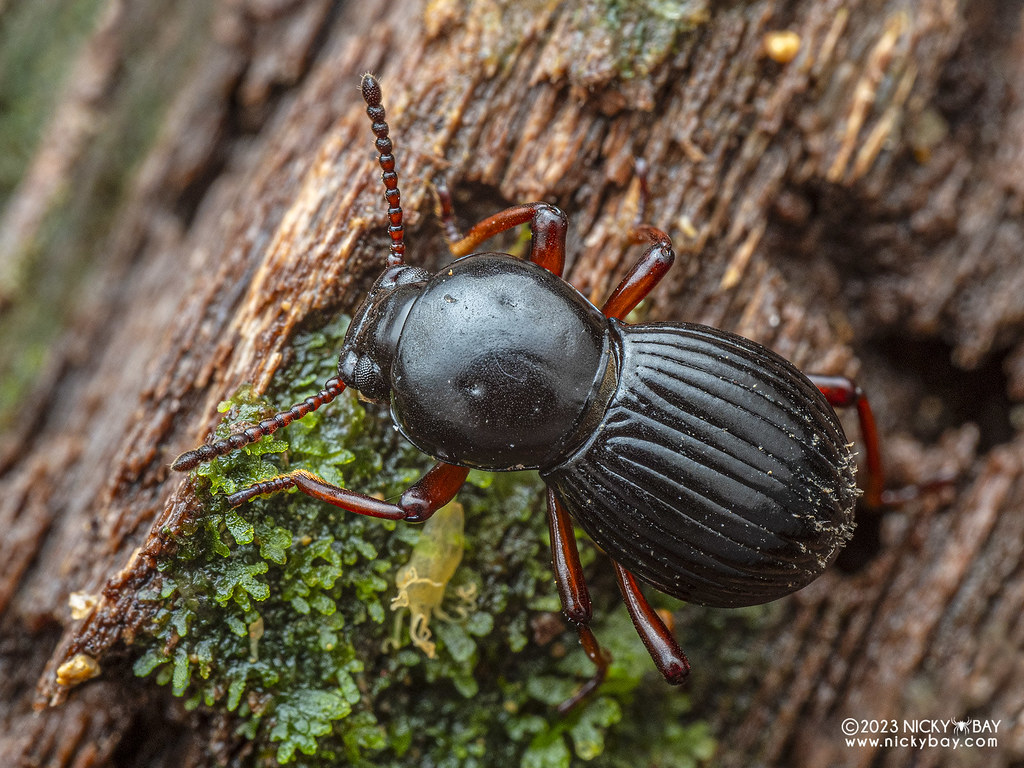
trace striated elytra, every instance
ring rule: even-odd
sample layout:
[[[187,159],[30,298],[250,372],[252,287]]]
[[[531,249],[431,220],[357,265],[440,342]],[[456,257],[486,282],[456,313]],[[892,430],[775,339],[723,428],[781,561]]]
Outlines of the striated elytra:
[[[609,660],[590,630],[592,611],[572,528],[574,520],[610,557],[630,616],[661,673],[672,683],[683,682],[690,665],[662,620],[643,597],[639,581],[689,602],[728,607],[765,603],[800,589],[820,575],[851,535],[858,492],[853,454],[831,405],[857,405],[868,450],[870,502],[880,494],[876,438],[867,402],[854,382],[836,377],[808,377],[766,347],[722,330],[686,323],[627,324],[623,320],[670,269],[674,256],[667,234],[639,223],[629,233],[632,241],[646,246],[642,256],[600,309],[562,279],[567,221],[562,211],[542,202],[511,207],[458,234],[447,188],[438,186],[442,220],[455,261],[433,274],[404,262],[404,228],[394,156],[377,80],[367,74],[361,83],[382,166],[391,241],[387,265],[353,319],[340,353],[338,372],[318,394],[231,437],[182,454],[172,466],[182,471],[267,435],[335,399],[347,386],[390,407],[395,425],[409,441],[438,462],[395,503],[377,500],[302,471],[284,474],[231,494],[229,503],[236,506],[258,495],[293,488],[352,512],[383,518],[422,522],[454,497],[471,467],[495,471],[536,469],[547,484],[553,567],[562,605],[598,671],[561,709],[569,709],[602,682]],[[529,260],[474,250],[487,238],[526,223],[533,235]],[[637,167],[646,194],[646,167]]]

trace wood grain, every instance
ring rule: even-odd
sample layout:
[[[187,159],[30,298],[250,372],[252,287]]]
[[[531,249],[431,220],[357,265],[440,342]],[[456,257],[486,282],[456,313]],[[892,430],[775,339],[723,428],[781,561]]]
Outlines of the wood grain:
[[[875,397],[895,485],[959,472],[951,504],[939,493],[909,505],[882,521],[881,551],[854,576],[834,571],[786,604],[784,624],[762,639],[770,665],[749,680],[748,707],[733,711],[709,699],[724,765],[906,765],[913,749],[846,748],[838,725],[843,718],[970,717],[1003,719],[998,749],[966,756],[936,749],[916,753],[916,765],[1015,765],[1024,760],[1024,605],[1021,401],[1024,393],[1024,260],[1020,258],[1024,140],[1021,3],[860,1],[711,3],[705,21],[670,38],[602,26],[592,4],[459,2],[352,4],[251,1],[216,4],[208,14],[175,11],[195,51],[191,65],[168,89],[144,161],[124,171],[126,184],[18,417],[0,441],[0,754],[5,764],[109,765],[118,748],[142,765],[205,765],[203,740],[224,737],[210,722],[199,735],[157,712],[159,695],[132,681],[115,653],[143,620],[134,595],[150,580],[167,531],[194,514],[189,488],[167,465],[217,422],[216,403],[246,380],[262,391],[282,364],[292,331],[322,313],[351,307],[384,260],[384,210],[357,84],[367,68],[380,75],[397,150],[412,261],[431,266],[443,258],[429,184],[444,172],[468,221],[511,203],[545,199],[570,213],[569,276],[587,295],[604,296],[634,257],[623,234],[637,207],[632,160],[641,155],[651,165],[651,222],[670,231],[680,255],[675,272],[655,294],[649,317],[709,323],[751,336],[810,370],[859,376]],[[69,88],[4,219],[4,260],[22,260],[41,229],[57,180],[72,186],[88,172],[89,142],[116,129],[126,52],[142,46],[148,3],[111,3],[78,62],[86,89]],[[81,652],[116,670],[69,693],[54,682],[56,667]],[[765,33],[794,30],[802,41],[795,59],[782,65],[764,54]],[[90,617],[72,621],[66,600],[76,590],[99,596]],[[89,121],[72,146],[59,139],[75,113]],[[616,51],[639,38],[626,73]]]

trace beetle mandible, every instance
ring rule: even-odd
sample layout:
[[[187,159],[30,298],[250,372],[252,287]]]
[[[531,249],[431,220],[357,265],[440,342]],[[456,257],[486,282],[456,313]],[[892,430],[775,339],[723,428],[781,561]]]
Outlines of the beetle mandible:
[[[609,662],[590,628],[592,608],[572,528],[574,520],[611,559],[629,615],[661,674],[673,685],[684,681],[690,664],[666,626],[641,593],[640,580],[674,597],[704,605],[730,607],[766,603],[799,589],[818,577],[851,535],[857,496],[855,459],[832,406],[857,406],[869,469],[866,502],[878,506],[882,484],[876,432],[868,401],[849,378],[806,376],[777,354],[754,342],[722,330],[689,323],[626,324],[623,320],[670,269],[675,256],[668,235],[652,226],[634,226],[631,241],[646,246],[640,258],[599,310],[562,278],[568,220],[560,210],[543,202],[514,206],[485,219],[460,237],[454,225],[450,198],[442,192],[442,217],[455,261],[435,274],[405,263],[404,226],[395,160],[378,81],[367,73],[361,82],[382,171],[391,242],[386,266],[353,318],[340,351],[338,372],[318,394],[234,435],[180,455],[172,468],[184,471],[259,439],[325,405],[350,386],[372,401],[389,404],[393,421],[407,439],[438,462],[394,504],[338,487],[306,471],[292,471],[229,495],[233,507],[260,495],[292,488],[354,513],[419,523],[453,499],[472,468],[489,470],[538,469],[546,484],[553,567],[561,603],[597,672],[562,708],[567,710],[601,683]],[[527,223],[533,237],[528,260],[474,249],[489,237]]]

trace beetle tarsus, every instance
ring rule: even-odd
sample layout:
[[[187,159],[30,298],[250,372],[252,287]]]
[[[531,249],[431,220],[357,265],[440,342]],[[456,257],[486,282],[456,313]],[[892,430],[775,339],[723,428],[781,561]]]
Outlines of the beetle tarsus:
[[[433,187],[436,197],[436,214],[441,223],[445,238],[450,249],[459,241],[463,239],[463,235],[458,228],[455,219],[454,206],[450,189],[444,176],[439,174],[434,180]]]
[[[558,713],[563,716],[589,697],[592,693],[598,689],[606,677],[608,668],[611,662],[611,654],[601,648],[588,624],[580,623],[577,628],[581,644],[588,657],[595,665],[596,669],[594,675],[585,683],[569,698],[561,703],[557,708]]]

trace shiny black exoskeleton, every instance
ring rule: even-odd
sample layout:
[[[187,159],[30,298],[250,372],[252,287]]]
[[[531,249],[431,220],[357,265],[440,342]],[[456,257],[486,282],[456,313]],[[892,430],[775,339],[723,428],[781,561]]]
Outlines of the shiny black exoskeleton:
[[[598,671],[566,707],[598,685],[609,663],[590,630],[591,605],[571,528],[575,520],[611,558],[629,614],[660,671],[673,684],[684,680],[690,665],[660,617],[643,598],[636,577],[678,598],[714,606],[740,606],[771,601],[803,587],[822,572],[851,534],[857,490],[851,449],[830,404],[857,405],[875,479],[867,491],[873,500],[880,492],[874,428],[867,402],[853,383],[836,377],[810,379],[767,348],[722,330],[685,323],[626,324],[623,319],[667,272],[674,258],[669,237],[652,227],[636,226],[630,236],[647,249],[600,310],[561,278],[567,222],[563,213],[543,202],[513,207],[482,221],[462,237],[455,231],[449,196],[440,188],[442,216],[456,260],[435,274],[404,263],[404,234],[395,163],[377,82],[367,74],[362,85],[380,154],[391,235],[389,262],[353,320],[341,350],[338,374],[320,393],[229,438],[182,454],[173,467],[184,470],[266,435],[332,400],[347,386],[390,406],[394,423],[409,441],[439,462],[396,503],[377,500],[299,470],[232,493],[231,505],[290,487],[354,512],[383,518],[422,521],[454,497],[471,467],[492,470],[537,469],[547,484],[553,564],[562,605]],[[498,253],[473,253],[476,246],[493,235],[525,223],[533,234],[529,261]]]

